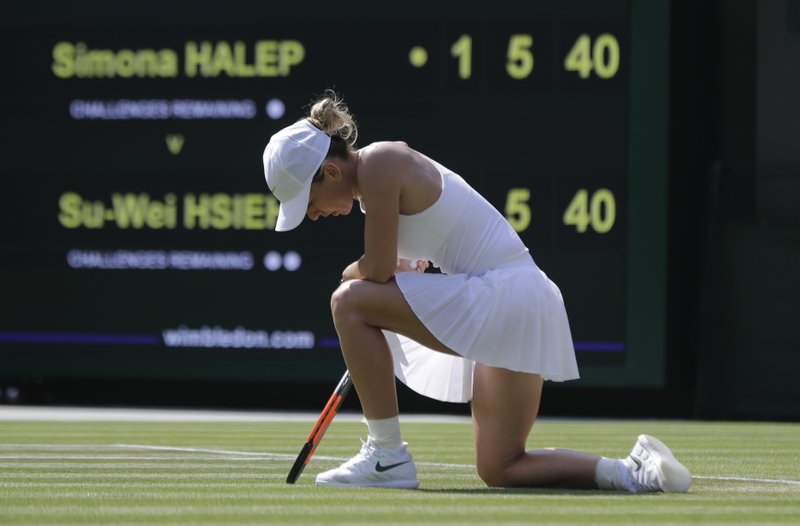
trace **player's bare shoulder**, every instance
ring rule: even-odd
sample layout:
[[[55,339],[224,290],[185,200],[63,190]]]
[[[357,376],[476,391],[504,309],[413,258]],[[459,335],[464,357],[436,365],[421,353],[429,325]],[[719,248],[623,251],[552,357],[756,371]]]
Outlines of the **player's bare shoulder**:
[[[418,213],[433,204],[441,195],[442,187],[442,179],[437,169],[428,158],[412,149],[404,142],[376,142],[364,148],[359,154],[364,169],[359,169],[359,187],[366,193],[377,190],[399,196],[401,214]]]
[[[383,167],[394,165],[409,161],[413,155],[413,151],[405,142],[399,141],[382,141],[372,143],[360,150],[360,158],[365,165],[377,165]]]
[[[370,179],[377,178],[382,179],[382,184],[386,184],[390,180],[397,180],[402,179],[404,174],[414,161],[414,152],[405,142],[397,141],[382,141],[369,144],[359,150],[359,180],[368,184]]]

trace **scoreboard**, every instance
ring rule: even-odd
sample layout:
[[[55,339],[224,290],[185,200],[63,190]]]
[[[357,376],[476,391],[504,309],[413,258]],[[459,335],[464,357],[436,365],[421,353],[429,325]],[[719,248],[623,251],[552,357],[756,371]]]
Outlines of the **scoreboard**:
[[[371,2],[338,12],[317,1],[298,6],[264,2],[234,14],[211,2],[168,8],[164,17],[148,17],[135,9],[147,3],[123,4],[115,14],[87,10],[68,17],[28,11],[1,21],[0,42],[7,51],[0,122],[2,194],[0,213],[0,377],[116,378],[272,381],[334,381],[344,368],[329,311],[329,299],[345,266],[363,253],[361,214],[306,222],[290,233],[275,233],[278,203],[266,190],[260,156],[270,135],[305,115],[312,99],[330,87],[344,97],[360,126],[359,146],[378,140],[401,140],[460,174],[502,212],[532,252],[535,261],[562,289],[573,333],[583,387],[660,387],[664,381],[669,29],[669,3],[665,0],[567,0],[559,2],[414,2],[391,6]]]

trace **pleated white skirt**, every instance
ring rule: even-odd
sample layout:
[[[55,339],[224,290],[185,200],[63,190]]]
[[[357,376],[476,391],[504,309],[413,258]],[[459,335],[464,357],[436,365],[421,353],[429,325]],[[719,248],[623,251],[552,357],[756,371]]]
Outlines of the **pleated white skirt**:
[[[454,275],[408,272],[396,274],[396,282],[415,314],[437,339],[461,356],[454,356],[436,352],[408,338],[389,331],[383,331],[393,355],[396,375],[401,381],[419,393],[438,400],[452,402],[466,402],[472,399],[472,377],[475,363],[522,372],[539,374],[547,380],[562,381],[579,378],[569,324],[560,290],[528,257],[522,261],[491,270],[480,276]]]

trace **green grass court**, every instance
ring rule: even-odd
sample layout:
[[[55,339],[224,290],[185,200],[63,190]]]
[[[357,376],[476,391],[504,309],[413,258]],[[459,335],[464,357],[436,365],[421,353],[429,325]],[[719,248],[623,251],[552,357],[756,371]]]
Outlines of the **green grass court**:
[[[649,433],[664,440],[697,477],[689,494],[673,495],[658,494],[640,495],[592,491],[486,489],[474,471],[471,426],[467,423],[403,422],[404,434],[417,461],[421,488],[416,491],[316,488],[313,476],[357,452],[366,426],[346,419],[335,421],[297,485],[285,485],[285,477],[315,418],[302,422],[51,422],[1,421],[0,431],[0,524],[378,524],[543,524],[550,523],[733,524],[800,523],[800,424],[579,420],[540,420],[530,438],[529,447],[562,446],[610,456],[625,456],[639,433]]]

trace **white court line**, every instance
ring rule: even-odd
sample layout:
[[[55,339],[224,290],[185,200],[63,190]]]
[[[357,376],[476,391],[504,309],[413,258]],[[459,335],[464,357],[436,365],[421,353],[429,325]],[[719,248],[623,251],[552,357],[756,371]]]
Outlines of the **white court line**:
[[[692,479],[709,480],[731,481],[742,482],[768,483],[775,484],[796,485],[800,486],[800,481],[781,479],[752,478],[748,477],[737,477],[715,476],[692,475]]]
[[[87,422],[205,422],[307,422],[314,423],[319,417],[319,412],[257,411],[204,410],[186,409],[88,408],[81,407],[9,406],[0,404],[0,421]],[[438,423],[471,423],[470,416],[434,414],[405,414],[400,416],[401,422]],[[361,422],[363,414],[350,411],[343,411],[336,414],[336,422]]]
[[[229,450],[224,450],[197,448],[139,445],[135,444],[115,444],[111,447],[160,451],[175,451],[205,453],[211,453],[223,455],[256,457],[269,458],[277,458],[291,460],[296,459],[297,455],[291,454],[245,452]],[[467,469],[475,469],[475,465],[463,464],[431,463],[427,462],[416,462],[417,465],[432,467],[443,467]],[[344,457],[335,457],[314,455],[313,459],[343,462],[349,459]]]
[[[210,453],[224,455],[246,456],[270,458],[289,458],[293,456],[288,454],[270,453],[250,452],[227,450],[180,447],[158,446],[131,444],[113,444],[109,447],[119,448],[138,449],[156,451],[174,451],[189,452]]]

